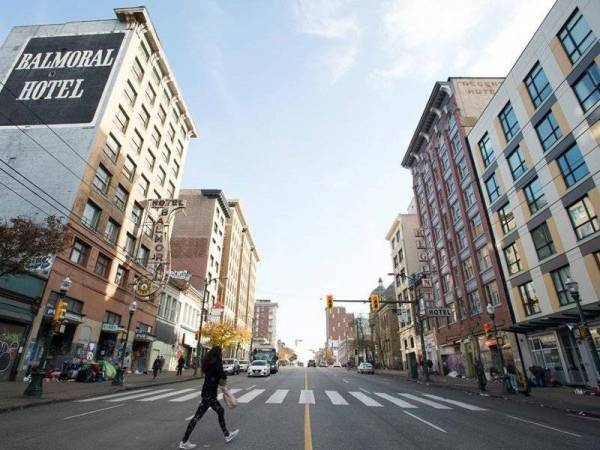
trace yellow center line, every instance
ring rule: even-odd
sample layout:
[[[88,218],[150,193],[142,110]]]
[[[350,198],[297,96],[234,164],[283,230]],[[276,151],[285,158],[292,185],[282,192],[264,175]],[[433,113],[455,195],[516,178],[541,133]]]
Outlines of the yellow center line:
[[[310,417],[309,404],[307,403],[305,404],[304,423],[304,442],[305,440],[304,449],[307,450],[313,450],[312,441],[312,437]],[[305,369],[305,389],[308,389],[308,374],[306,366]]]

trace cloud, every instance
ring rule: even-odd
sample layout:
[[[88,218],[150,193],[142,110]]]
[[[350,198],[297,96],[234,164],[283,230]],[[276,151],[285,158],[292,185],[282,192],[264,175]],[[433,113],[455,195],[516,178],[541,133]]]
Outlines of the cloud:
[[[330,46],[321,58],[320,63],[326,67],[331,84],[335,84],[349,71],[356,61],[360,44],[361,30],[355,15],[348,12],[348,2],[343,0],[297,0],[293,7],[299,32],[329,41]]]

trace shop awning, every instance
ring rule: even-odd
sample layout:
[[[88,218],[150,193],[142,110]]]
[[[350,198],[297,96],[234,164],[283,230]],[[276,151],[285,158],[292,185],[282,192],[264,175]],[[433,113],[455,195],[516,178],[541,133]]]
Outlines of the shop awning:
[[[502,328],[502,331],[524,334],[551,329],[555,329],[569,325],[578,324],[580,320],[577,305],[571,307],[544,317],[530,319],[508,327]],[[592,321],[600,319],[600,302],[582,305],[584,316],[587,321]]]
[[[4,317],[17,322],[28,323],[32,323],[34,316],[31,310],[31,305],[21,302],[13,300],[3,296],[0,296],[0,317]]]

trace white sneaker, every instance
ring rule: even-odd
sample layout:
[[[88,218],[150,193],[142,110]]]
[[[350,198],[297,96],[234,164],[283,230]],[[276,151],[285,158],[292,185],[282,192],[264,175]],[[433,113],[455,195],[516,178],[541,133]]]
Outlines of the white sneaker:
[[[226,444],[232,441],[239,433],[239,429],[237,429],[229,433],[229,435],[225,437]]]
[[[196,447],[196,444],[192,444],[192,443],[188,441],[186,442],[181,441],[179,445],[179,449],[192,449]]]

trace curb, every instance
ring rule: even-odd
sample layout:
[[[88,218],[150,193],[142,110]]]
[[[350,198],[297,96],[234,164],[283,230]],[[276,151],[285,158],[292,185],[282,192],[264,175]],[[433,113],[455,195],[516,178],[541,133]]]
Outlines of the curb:
[[[93,397],[100,394],[96,393],[94,394],[87,394],[66,398],[44,399],[25,404],[0,408],[0,414],[29,408],[51,404],[78,400]],[[151,386],[160,386],[173,384],[202,379],[202,376],[195,377],[184,379],[172,380],[161,382],[156,382],[131,386],[123,386],[122,388],[118,388],[108,394],[131,391],[144,388]]]

